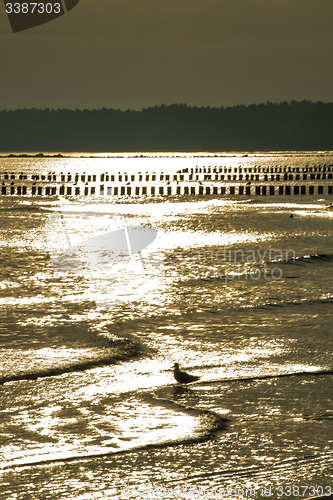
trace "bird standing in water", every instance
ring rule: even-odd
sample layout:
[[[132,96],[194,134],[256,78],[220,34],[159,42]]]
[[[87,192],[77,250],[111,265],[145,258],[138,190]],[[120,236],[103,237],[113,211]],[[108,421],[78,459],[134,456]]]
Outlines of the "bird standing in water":
[[[179,369],[179,365],[180,364],[176,363],[174,365],[174,376],[178,383],[188,383],[193,382],[199,380],[200,377],[192,375],[191,375]]]

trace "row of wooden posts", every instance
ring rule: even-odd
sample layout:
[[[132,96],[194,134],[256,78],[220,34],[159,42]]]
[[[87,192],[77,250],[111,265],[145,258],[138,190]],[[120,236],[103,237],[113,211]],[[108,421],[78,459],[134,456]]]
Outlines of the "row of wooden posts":
[[[333,195],[333,183],[293,184],[264,184],[260,183],[246,184],[179,183],[140,185],[107,185],[103,184],[99,185],[84,185],[62,184],[54,185],[50,184],[32,185],[19,184],[17,185],[3,184],[1,187],[1,195],[4,196],[182,196],[203,196],[207,195],[228,196],[243,195],[250,196],[254,195],[258,196],[291,195]]]

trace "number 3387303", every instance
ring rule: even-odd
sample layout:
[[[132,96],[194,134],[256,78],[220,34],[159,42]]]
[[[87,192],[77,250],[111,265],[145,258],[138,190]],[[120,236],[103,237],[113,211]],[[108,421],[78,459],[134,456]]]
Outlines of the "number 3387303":
[[[61,14],[61,3],[41,3],[29,2],[21,3],[17,2],[13,3],[8,1],[5,6],[6,6],[6,13],[9,14],[35,14],[33,13],[40,14]]]

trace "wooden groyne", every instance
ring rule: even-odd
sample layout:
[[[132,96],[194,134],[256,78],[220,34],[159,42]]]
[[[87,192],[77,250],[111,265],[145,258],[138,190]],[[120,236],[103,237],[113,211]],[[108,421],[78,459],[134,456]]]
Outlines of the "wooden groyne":
[[[76,172],[54,172],[30,174],[26,172],[15,173],[6,171],[0,173],[1,196],[181,196],[248,196],[301,195],[333,195],[333,164],[300,167],[276,166],[272,167],[250,166],[243,167],[215,166],[185,168],[172,173],[158,172],[137,172],[133,173],[121,172],[82,173]]]

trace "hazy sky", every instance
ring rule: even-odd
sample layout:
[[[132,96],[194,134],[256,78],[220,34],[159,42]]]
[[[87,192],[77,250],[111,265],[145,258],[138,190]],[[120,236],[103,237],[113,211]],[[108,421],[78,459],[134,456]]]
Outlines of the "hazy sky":
[[[1,72],[0,77],[0,109],[12,109],[25,107],[76,108],[93,108],[108,107],[124,109],[135,109],[162,104],[179,103],[201,106],[221,106],[303,99],[333,101],[333,0],[80,0],[78,6],[62,17],[37,28],[13,34],[2,3],[0,7]]]

